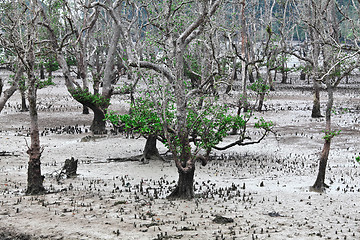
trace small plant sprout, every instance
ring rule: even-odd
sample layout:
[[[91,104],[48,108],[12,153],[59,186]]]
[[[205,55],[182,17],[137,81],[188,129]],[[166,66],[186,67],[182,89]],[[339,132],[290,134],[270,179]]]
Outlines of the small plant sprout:
[[[332,131],[326,130],[322,132],[326,133],[325,134],[325,136],[323,136],[323,139],[328,142],[331,141],[332,138],[340,134],[341,130],[336,131]]]

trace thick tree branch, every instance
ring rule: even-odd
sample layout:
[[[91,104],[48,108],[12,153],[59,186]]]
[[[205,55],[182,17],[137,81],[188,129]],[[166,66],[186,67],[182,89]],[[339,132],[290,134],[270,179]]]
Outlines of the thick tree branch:
[[[161,66],[161,65],[146,61],[140,61],[136,62],[131,62],[129,65],[129,66],[134,67],[138,67],[142,68],[151,69],[157,72],[163,74],[172,84],[175,80],[175,76],[171,73],[171,71],[165,67],[165,65]]]

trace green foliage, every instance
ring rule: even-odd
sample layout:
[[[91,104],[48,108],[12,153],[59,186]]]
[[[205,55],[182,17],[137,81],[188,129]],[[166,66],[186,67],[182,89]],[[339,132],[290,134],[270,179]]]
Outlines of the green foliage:
[[[262,116],[255,124],[254,127],[258,129],[262,129],[266,131],[271,131],[274,125],[272,121],[265,121]]]
[[[49,86],[55,85],[55,83],[53,82],[51,77],[50,77],[46,80],[38,80],[36,84],[36,88],[41,89],[46,87]]]
[[[228,136],[233,129],[238,129],[241,140],[246,138],[246,127],[253,114],[249,112],[241,116],[234,116],[229,113],[228,107],[220,104],[215,104],[211,102],[206,103],[200,110],[195,105],[189,102],[188,107],[188,114],[186,118],[187,124],[187,130],[191,139],[196,147],[208,150],[222,142],[224,138]],[[181,143],[175,131],[176,121],[176,107],[174,102],[169,101],[166,108],[162,113],[161,109],[162,105],[158,102],[155,103],[148,98],[138,98],[132,106],[130,114],[118,115],[113,111],[109,111],[106,115],[106,119],[116,126],[122,126],[125,130],[132,130],[143,135],[149,135],[151,134],[161,136],[164,140],[164,144],[169,148],[169,144],[166,140],[164,130],[164,123],[166,123],[167,129],[170,136],[171,145],[180,151],[181,149]],[[267,122],[261,117],[255,124],[255,128],[270,131],[273,125],[273,122]],[[162,118],[164,113],[166,119]]]
[[[224,138],[229,135],[230,131],[235,128],[245,130],[248,121],[251,115],[239,116],[233,116],[228,113],[228,109],[224,106],[220,105],[213,105],[209,106],[199,114],[196,110],[190,110],[187,118],[188,122],[188,127],[193,136],[197,136],[200,140],[195,142],[195,145],[201,148],[206,149],[210,149],[218,144],[223,141]]]
[[[98,106],[110,105],[109,100],[102,96],[98,94],[93,94],[88,91],[89,90],[84,90],[80,88],[77,88],[70,91],[71,95],[77,100],[82,103],[86,103],[91,104]]]
[[[325,134],[325,136],[323,136],[323,139],[328,142],[331,141],[332,138],[340,134],[341,130],[336,131],[332,131],[326,130],[322,132],[326,133]]]
[[[116,88],[123,94],[130,93],[132,90],[132,85],[130,84],[124,84],[123,86],[119,87]]]
[[[255,82],[248,86],[248,90],[249,89],[257,93],[257,94],[261,94],[266,93],[269,91],[270,87],[269,85],[265,84],[263,79],[261,78],[260,78],[255,81]]]
[[[76,58],[72,56],[66,58],[66,62],[68,66],[76,66],[77,64]]]
[[[340,108],[338,109],[334,107],[335,108],[332,108],[331,112],[333,113],[331,114],[338,115],[344,114],[349,112],[349,109],[345,108]]]
[[[358,157],[355,157],[355,159],[359,164],[360,162],[360,156],[356,156]]]
[[[293,68],[293,71],[296,72],[298,71],[303,72],[308,74],[311,73],[312,69],[313,68],[309,65],[300,65],[297,67]]]
[[[109,121],[116,126],[123,126],[125,130],[134,130],[134,131],[144,135],[153,134],[157,134],[163,131],[161,120],[157,113],[157,107],[160,107],[159,103],[155,103],[145,98],[139,98],[131,107],[131,114],[118,115],[113,111],[109,111],[105,116],[105,120]],[[175,114],[172,107],[169,107],[166,111],[166,117],[169,122],[173,122],[175,118]]]
[[[58,63],[54,57],[50,57],[48,58],[47,58],[45,63],[44,64],[45,67],[48,72],[52,72],[58,70],[60,67]]]
[[[23,92],[27,89],[26,83],[26,79],[25,76],[21,76],[21,78],[18,82],[17,84],[20,91]],[[14,74],[10,74],[9,76],[11,80],[10,79],[9,84],[12,84],[14,81],[15,76]]]

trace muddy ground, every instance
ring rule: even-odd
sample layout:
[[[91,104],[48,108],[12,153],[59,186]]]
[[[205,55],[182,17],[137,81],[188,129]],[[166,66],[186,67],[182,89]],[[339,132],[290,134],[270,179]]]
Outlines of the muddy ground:
[[[233,148],[223,152],[214,152],[213,159],[205,168],[198,164],[195,174],[197,199],[172,201],[164,199],[174,187],[177,179],[177,172],[173,162],[153,161],[147,164],[132,161],[118,162],[108,159],[129,157],[140,154],[146,141],[142,138],[127,138],[122,135],[104,135],[98,138],[88,138],[92,115],[81,115],[81,107],[69,96],[60,78],[55,78],[56,85],[39,90],[39,119],[42,136],[41,143],[44,148],[42,159],[42,172],[45,176],[44,184],[49,194],[37,196],[24,196],[27,172],[27,149],[29,121],[28,113],[20,112],[20,93],[15,94],[0,115],[0,152],[6,151],[10,156],[0,156],[0,239],[360,239],[360,165],[354,160],[360,153],[360,108],[359,81],[344,86],[335,93],[335,102],[337,114],[333,116],[333,128],[342,130],[341,134],[333,139],[326,181],[331,187],[324,192],[315,192],[310,189],[316,178],[317,165],[323,142],[324,119],[310,119],[312,95],[307,84],[299,81],[295,86],[277,86],[277,91],[269,93],[265,103],[267,111],[255,114],[274,121],[277,136],[271,135],[260,144]],[[60,171],[66,159],[73,157],[79,161],[77,178],[57,180],[54,176]],[[125,112],[128,106],[128,96],[114,96],[111,108]],[[227,217],[222,224],[214,221],[217,216]],[[323,110],[326,100],[326,93],[322,92]],[[159,144],[160,153],[166,153],[166,148]],[[77,132],[68,131],[72,127],[77,128]],[[230,137],[225,142],[229,142],[235,138]]]

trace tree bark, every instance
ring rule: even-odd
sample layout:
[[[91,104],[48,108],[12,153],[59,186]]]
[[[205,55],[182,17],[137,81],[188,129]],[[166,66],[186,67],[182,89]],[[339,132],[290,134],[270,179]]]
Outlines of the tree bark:
[[[163,159],[159,153],[159,152],[156,145],[157,143],[157,136],[155,135],[149,135],[146,141],[145,147],[144,148],[143,155],[140,162],[147,163],[150,161],[148,160],[154,160],[158,159],[163,160]]]
[[[3,81],[1,77],[0,78],[0,97],[1,97],[3,89]]]
[[[336,76],[325,76],[325,81],[328,97],[325,116],[326,122],[325,135],[326,133],[325,141],[322,152],[319,165],[319,170],[317,178],[312,188],[321,189],[328,187],[325,183],[325,176],[328,159],[329,154],[330,150],[332,136],[331,133],[331,117],[334,99],[334,89],[336,85],[333,86],[331,82],[336,82]],[[335,1],[331,1],[326,11],[327,15],[327,20],[330,24],[330,31],[329,31],[331,39],[333,39],[339,44],[340,40],[339,27],[337,20],[335,6]],[[323,51],[324,61],[324,69],[331,69],[332,65],[337,61],[337,57],[333,53],[333,49],[329,46],[325,46]],[[340,72],[340,65],[335,65],[335,72]]]
[[[325,184],[325,176],[328,158],[330,150],[330,141],[326,141],[324,144],[320,159],[319,164],[318,174],[315,182],[313,186],[313,188],[318,189],[322,189],[327,187],[329,186]]]
[[[89,106],[89,108],[93,110],[94,115],[92,123],[90,129],[94,134],[102,134],[106,133],[106,128],[104,118],[105,120],[105,115],[102,109],[98,107],[94,106]]]
[[[41,80],[45,79],[44,66],[41,62],[40,67],[40,78]]]
[[[314,97],[312,110],[312,114],[311,116],[312,118],[316,118],[323,117],[321,114],[320,101],[320,88],[319,84],[316,79],[313,79]]]
[[[311,26],[309,30],[310,34],[310,38],[313,50],[312,52],[313,58],[313,67],[312,71],[313,79],[314,97],[312,111],[312,117],[315,118],[324,117],[321,115],[320,102],[320,87],[318,81],[317,83],[317,79],[319,76],[319,65],[320,49],[320,45],[318,39],[320,38],[318,32],[314,29]],[[316,9],[316,3],[312,2],[311,6],[309,6],[309,14],[311,18],[311,24],[313,24],[313,26],[318,26],[320,25]],[[320,1],[320,5],[321,3],[323,1]]]
[[[260,93],[259,96],[259,101],[257,111],[260,112],[262,111],[263,104],[265,97],[265,93]]]
[[[331,143],[331,138],[329,139],[325,139],[325,141],[321,155],[320,161],[319,164],[319,169],[318,173],[317,178],[313,186],[313,188],[318,189],[322,189],[329,186],[325,184],[325,175],[327,164]],[[327,80],[327,86],[328,98],[326,112],[326,130],[325,134],[331,131],[331,113],[333,105],[333,89],[330,83],[330,80]]]
[[[233,67],[231,77],[229,80],[225,93],[228,94],[233,88],[234,83],[237,79],[237,73],[236,62],[236,58],[233,58]]]
[[[246,6],[245,0],[243,0],[241,3],[241,52],[242,58],[247,60],[248,62],[248,59],[246,59],[248,55],[246,51],[247,49],[247,43],[248,43],[246,31],[246,25],[245,8],[245,4]],[[244,112],[247,112],[248,110],[247,88],[247,65],[245,61],[241,61],[241,73],[242,91],[243,91],[241,99]],[[240,115],[238,110],[238,116]]]
[[[22,99],[21,104],[21,112],[25,112],[29,111],[29,109],[26,104],[26,95],[24,90],[20,90],[21,94],[21,101]]]
[[[173,191],[167,198],[170,199],[190,199],[194,198],[194,180],[195,164],[193,167],[186,172],[185,172],[180,169],[178,169],[179,179],[178,177],[178,182],[176,187]]]
[[[28,96],[30,115],[30,130],[31,144],[27,152],[29,156],[28,168],[28,172],[27,187],[26,194],[32,195],[36,194],[40,194],[44,192],[43,181],[44,178],[41,174],[41,164],[40,160],[42,151],[41,152],[40,141],[38,123],[37,102],[36,83],[36,79],[33,73],[33,67],[30,67],[34,60],[32,56],[30,56],[28,61],[30,66],[27,71],[29,82],[28,87]],[[31,53],[28,55],[33,55]]]
[[[281,83],[284,84],[288,83],[287,82],[288,76],[287,77],[287,72],[285,70],[286,66],[285,63],[282,63],[282,70],[281,68],[282,79]]]

